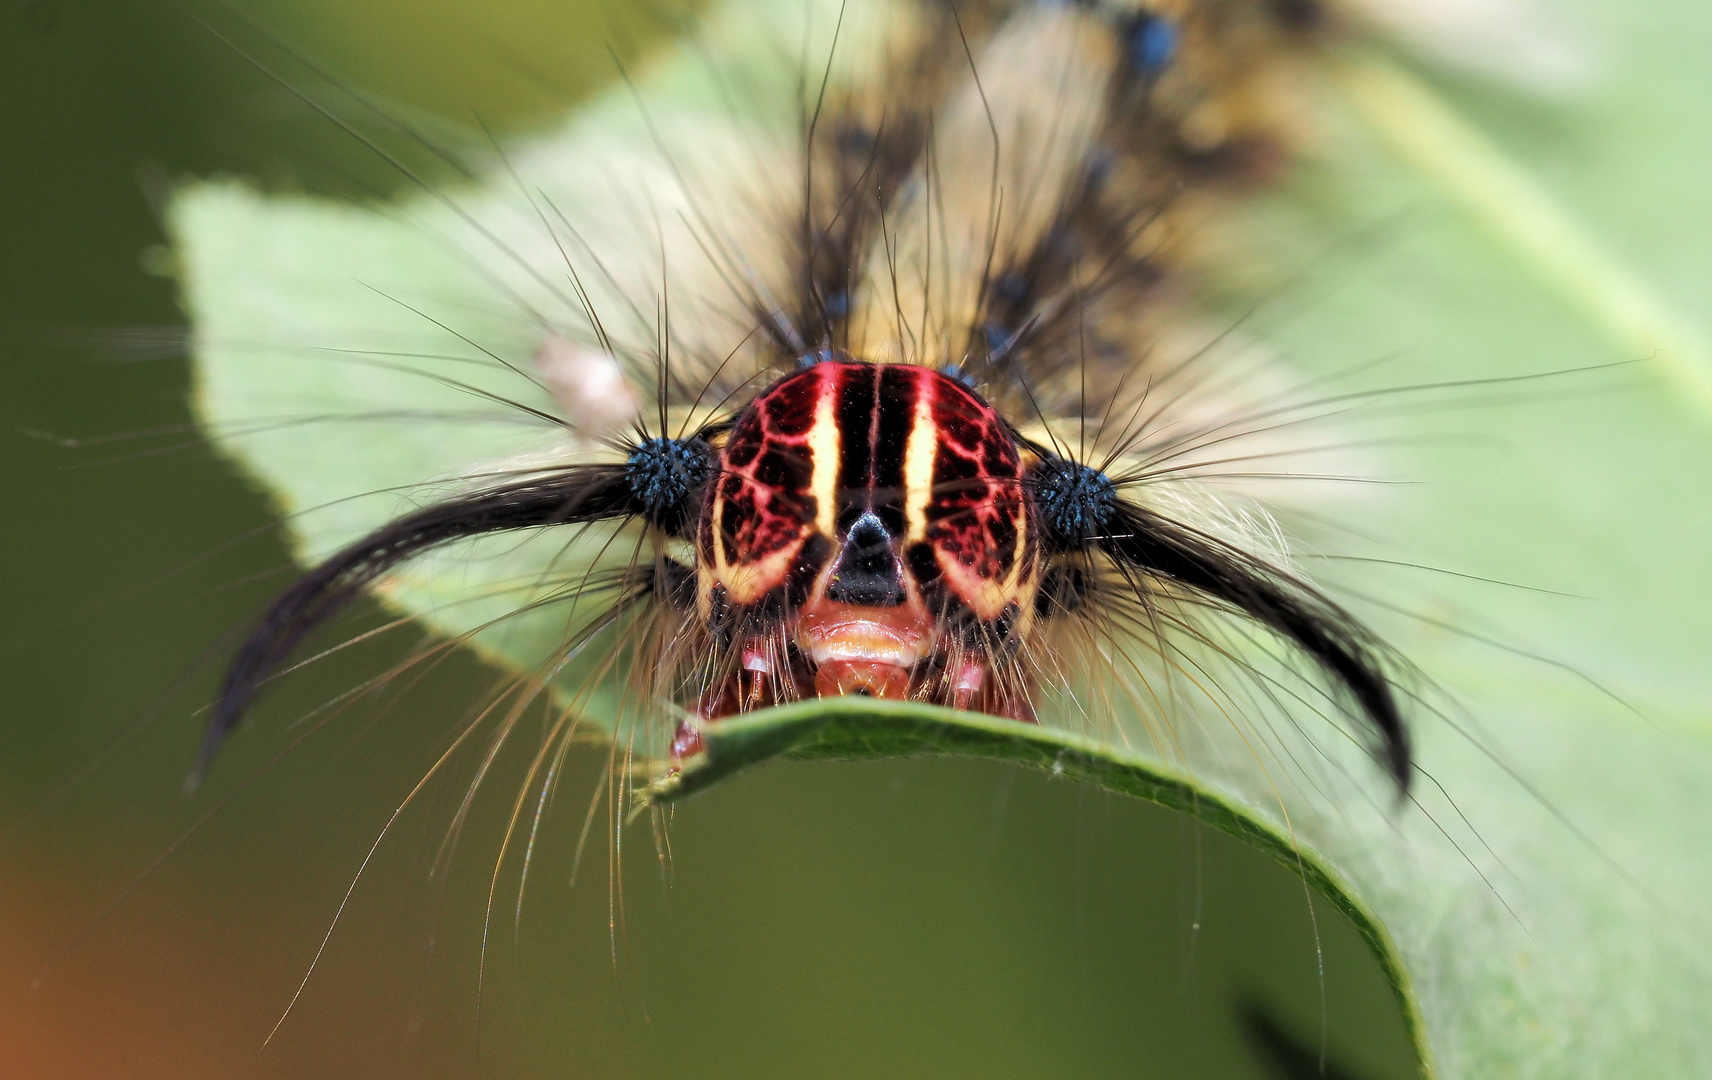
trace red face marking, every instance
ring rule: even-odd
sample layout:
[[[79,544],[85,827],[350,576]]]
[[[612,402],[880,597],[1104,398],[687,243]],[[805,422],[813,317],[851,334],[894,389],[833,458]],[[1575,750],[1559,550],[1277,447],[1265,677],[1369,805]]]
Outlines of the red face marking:
[[[698,560],[704,568],[712,567],[734,603],[753,604],[785,581],[817,515],[818,502],[812,488],[814,452],[810,444],[824,380],[814,368],[777,383],[743,411],[720,453],[720,470],[700,521]]]
[[[932,494],[925,510],[927,540],[931,543],[948,587],[982,619],[996,619],[1015,597],[1013,575],[1023,554],[1022,545],[1033,541],[1026,524],[1019,455],[1008,428],[992,408],[968,390],[945,376],[935,374],[932,417],[939,443],[932,469]]]
[[[705,699],[702,712],[710,717],[803,696],[848,693],[927,700],[1016,716],[1028,715],[1027,702],[1009,702],[992,653],[1032,621],[1038,555],[1018,450],[1008,425],[973,391],[937,370],[909,365],[873,365],[839,357],[778,379],[743,411],[720,448],[720,470],[704,505],[697,535],[698,606],[721,645],[746,660],[725,664],[726,683]]]

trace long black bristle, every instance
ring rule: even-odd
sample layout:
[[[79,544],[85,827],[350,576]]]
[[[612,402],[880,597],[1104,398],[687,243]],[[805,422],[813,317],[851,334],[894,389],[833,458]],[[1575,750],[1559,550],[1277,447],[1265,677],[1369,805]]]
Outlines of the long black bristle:
[[[449,542],[496,532],[590,522],[627,516],[637,512],[631,479],[624,464],[572,466],[559,472],[468,494],[400,517],[328,558],[278,596],[246,637],[228,668],[190,784],[194,785],[206,771],[220,745],[242,717],[261,688],[309,634],[332,618],[383,574],[416,555]]]
[[[1374,751],[1398,787],[1399,795],[1407,795],[1412,775],[1412,754],[1409,737],[1375,638],[1351,613],[1310,585],[1229,544],[1183,526],[1133,504],[1119,502],[1101,547],[1116,559],[1143,572],[1177,584],[1261,624],[1313,660],[1335,684],[1345,690],[1382,744]]]

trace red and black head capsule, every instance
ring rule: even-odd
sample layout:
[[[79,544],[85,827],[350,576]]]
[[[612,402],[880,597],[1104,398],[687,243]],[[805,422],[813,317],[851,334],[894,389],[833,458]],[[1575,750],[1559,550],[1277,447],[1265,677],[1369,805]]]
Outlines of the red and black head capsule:
[[[1012,430],[975,391],[937,370],[909,365],[875,365],[836,354],[774,382],[742,412],[720,448],[718,473],[706,491],[697,534],[698,608],[738,652],[735,679],[747,681],[736,708],[797,696],[854,693],[927,700],[1024,716],[1027,703],[1003,703],[990,685],[992,664],[1033,611],[1038,546],[1022,484],[1023,464]],[[710,699],[714,715],[732,709],[732,688],[720,688]]]

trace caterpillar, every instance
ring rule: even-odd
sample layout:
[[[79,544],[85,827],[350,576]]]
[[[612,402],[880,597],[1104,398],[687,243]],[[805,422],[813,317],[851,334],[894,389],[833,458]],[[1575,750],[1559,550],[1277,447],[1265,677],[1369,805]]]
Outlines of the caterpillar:
[[[1579,362],[1581,341],[1502,364],[1509,321],[1397,320],[1394,333],[1288,336],[1265,317],[1299,318],[1301,295],[1280,293],[1257,319],[1205,292],[1225,272],[1266,276],[1268,250],[1246,216],[1292,184],[1327,122],[1312,94],[1356,31],[1354,5],[804,3],[711,7],[670,53],[641,63],[547,138],[498,140],[476,154],[330,78],[282,79],[419,193],[359,209],[212,180],[185,187],[168,216],[195,336],[196,404],[210,439],[271,492],[306,571],[240,646],[207,734],[201,768],[221,768],[212,815],[238,761],[216,756],[263,693],[284,682],[339,613],[367,594],[430,641],[305,718],[291,742],[376,686],[401,685],[466,643],[510,680],[443,734],[413,714],[409,745],[464,794],[430,877],[447,865],[478,793],[520,781],[497,805],[487,915],[553,872],[544,820],[585,763],[574,741],[605,744],[607,769],[613,866],[630,810],[772,715],[834,717],[830,728],[910,714],[1034,747],[1099,743],[1168,759],[1245,806],[1344,873],[1397,937],[1440,1063],[1509,1020],[1465,992],[1474,959],[1581,954],[1585,908],[1551,907],[1576,884],[1535,854],[1580,816],[1544,821],[1583,778],[1529,788],[1530,771],[1566,742],[1560,722],[1517,728],[1528,707],[1463,714],[1424,699],[1410,660],[1443,674],[1447,652],[1348,586],[1350,563],[1327,558],[1313,519],[1364,525],[1370,488],[1327,485],[1324,478],[1385,473],[1384,443],[1345,445],[1347,410],[1375,403],[1416,420],[1421,390],[1358,398],[1327,374],[1413,340],[1431,341],[1415,370],[1490,394],[1487,376]],[[1483,471],[1505,464],[1492,452],[1411,504],[1447,511],[1373,523],[1422,542],[1363,552],[1436,562],[1465,530],[1508,518]],[[699,835],[721,804],[812,773],[839,783],[863,770],[778,769],[769,780],[651,816],[660,849],[706,855]],[[1416,277],[1414,265],[1355,292],[1374,311],[1422,278],[1454,298],[1479,287],[1485,249],[1468,246]],[[1548,991],[1521,1016],[1556,1032],[1575,995]],[[1530,450],[1561,446],[1541,424],[1525,435]],[[1417,574],[1372,561],[1371,582]],[[412,787],[403,802],[445,825]],[[398,146],[441,162],[422,172]]]
[[[522,400],[517,408],[562,425],[576,460],[505,465],[332,551],[269,608],[233,658],[207,731],[203,768],[266,683],[314,630],[409,560],[470,538],[548,530],[576,536],[567,552],[629,552],[613,566],[560,569],[557,600],[577,610],[547,668],[583,703],[602,680],[625,682],[618,706],[651,735],[650,758],[669,771],[699,753],[704,729],[726,717],[797,700],[850,694],[926,702],[1030,723],[1087,724],[1113,709],[1169,711],[1147,670],[1169,674],[1185,648],[1227,649],[1206,621],[1234,618],[1285,647],[1365,729],[1375,758],[1400,794],[1411,782],[1410,740],[1385,647],[1354,615],[1292,566],[1263,506],[1214,497],[1199,480],[1261,419],[1265,371],[1217,371],[1220,349],[1161,344],[1182,318],[1181,267],[1192,258],[1196,224],[1275,173],[1302,135],[1289,78],[1337,30],[1321,4],[1231,1],[1176,5],[904,3],[819,10],[792,136],[777,140],[744,130],[750,162],[716,139],[651,147],[653,173],[635,175],[604,223],[518,181],[533,235],[516,241],[454,205],[470,243],[500,247],[538,314],[533,369],[478,344],[494,363],[554,396],[555,414]],[[662,253],[654,282],[620,244]],[[557,259],[551,270],[518,253],[530,248]],[[459,328],[413,307],[419,316],[470,342]],[[634,106],[657,140],[644,100]]]
[[[1691,597],[1692,568],[1628,536],[1690,534],[1696,489],[1649,438],[1665,418],[1616,398],[1519,411],[1468,436],[1467,402],[1498,393],[1493,377],[1652,354],[1630,336],[1649,299],[1574,257],[1558,268],[1585,290],[1566,299],[1522,286],[1457,222],[1434,220],[1330,296],[1275,293],[1256,318],[1205,289],[1227,272],[1267,281],[1269,250],[1247,215],[1275,210],[1274,193],[1337,201],[1343,188],[1292,186],[1334,117],[1316,107],[1316,77],[1343,66],[1359,14],[1427,12],[1407,2],[1284,8],[1268,4],[803,4],[710,7],[670,53],[638,64],[550,136],[451,149],[442,130],[317,73],[282,79],[418,194],[356,208],[215,180],[187,185],[168,214],[195,343],[196,402],[206,433],[270,493],[307,573],[240,652],[203,757],[222,773],[191,811],[215,815],[260,739],[231,735],[261,696],[316,685],[292,673],[337,614],[367,593],[393,618],[332,648],[426,627],[428,642],[306,715],[290,745],[375,687],[398,689],[462,646],[502,667],[507,684],[440,732],[424,708],[385,756],[406,792],[373,809],[386,856],[409,844],[392,808],[448,825],[419,790],[465,792],[428,877],[438,890],[458,836],[501,844],[480,876],[490,916],[555,872],[547,819],[585,779],[613,796],[609,854],[635,850],[623,812],[773,716],[928,716],[1030,747],[1099,743],[1171,760],[1291,839],[1347,877],[1403,972],[1403,1013],[1446,1076],[1489,1069],[1493,1046],[1542,1075],[1658,1061],[1658,1074],[1693,1073],[1704,966],[1693,920],[1612,879],[1693,893],[1692,837],[1694,754],[1588,705],[1599,685],[1665,677],[1680,660],[1660,596]],[[651,814],[664,868],[675,845],[689,871],[674,903],[710,879],[705,829],[795,783],[803,804],[767,807],[787,828],[836,803],[843,784],[890,770],[800,767]],[[1358,585],[1412,583],[1432,563],[1633,600],[1624,610],[1533,594],[1499,607],[1476,581],[1399,620]],[[744,866],[746,907],[784,920],[806,916],[789,871]],[[1453,384],[1451,449],[1390,448],[1419,434],[1441,379]],[[1483,208],[1485,230],[1564,233],[1522,201]],[[1376,378],[1411,369],[1394,396],[1345,394],[1332,374],[1371,361]],[[1505,638],[1547,661],[1581,696],[1492,661]],[[1530,128],[1466,87],[1456,92],[1498,142]],[[1420,197],[1396,171],[1373,170],[1402,197],[1307,233],[1334,248],[1337,227]],[[1367,444],[1346,444],[1345,416],[1373,405],[1398,424]],[[1377,474],[1441,481],[1390,493],[1323,479]],[[1602,135],[1564,111],[1593,185]],[[936,486],[925,460],[975,461],[963,488]],[[1416,165],[1448,145],[1431,123],[1405,130]],[[1667,337],[1656,369],[1693,377],[1692,355]],[[1470,687],[1467,709],[1422,691],[1438,677]],[[861,939],[831,904],[816,935]],[[1477,156],[1424,161],[1439,183]],[[783,527],[777,565],[749,541]],[[1395,94],[1355,102],[1366,114],[1409,104]],[[746,821],[765,852],[777,835],[764,815]],[[890,842],[938,823],[889,819]],[[1324,545],[1314,511],[1356,543]],[[320,819],[304,808],[278,828],[309,833]],[[577,918],[528,922],[531,944]],[[1381,371],[1378,358],[1400,346],[1418,357]],[[710,905],[696,931],[731,936]],[[1456,623],[1489,639],[1477,657]],[[396,880],[365,859],[357,878]]]

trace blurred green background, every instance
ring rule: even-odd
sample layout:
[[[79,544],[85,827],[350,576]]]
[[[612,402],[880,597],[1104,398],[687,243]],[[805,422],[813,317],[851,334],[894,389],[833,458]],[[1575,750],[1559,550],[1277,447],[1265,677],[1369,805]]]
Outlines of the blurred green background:
[[[665,865],[645,825],[627,831],[618,899],[598,821],[574,888],[571,859],[605,755],[581,751],[547,823],[519,919],[514,871],[501,878],[478,1021],[477,976],[484,902],[515,775],[496,775],[441,879],[431,869],[472,763],[459,761],[381,845],[292,1016],[263,1049],[376,833],[497,677],[460,657],[413,688],[363,702],[301,745],[293,721],[401,656],[399,644],[344,653],[295,676],[271,697],[194,799],[179,794],[228,637],[290,572],[265,503],[187,429],[187,366],[162,328],[181,324],[150,200],[170,177],[243,174],[271,186],[363,198],[399,189],[397,177],[201,26],[244,33],[228,11],[172,2],[9,0],[0,11],[0,501],[0,1072],[9,1077],[468,1076],[629,1076],[1282,1076],[1243,1017],[1263,1013],[1312,1054],[1324,1035],[1333,1063],[1366,1078],[1409,1075],[1407,1045],[1390,991],[1355,933],[1283,867],[1181,817],[1137,802],[974,763],[774,764],[678,809]],[[646,52],[649,20],[575,4],[284,0],[240,8],[400,109],[514,129],[612,77],[608,43],[626,57]]]

